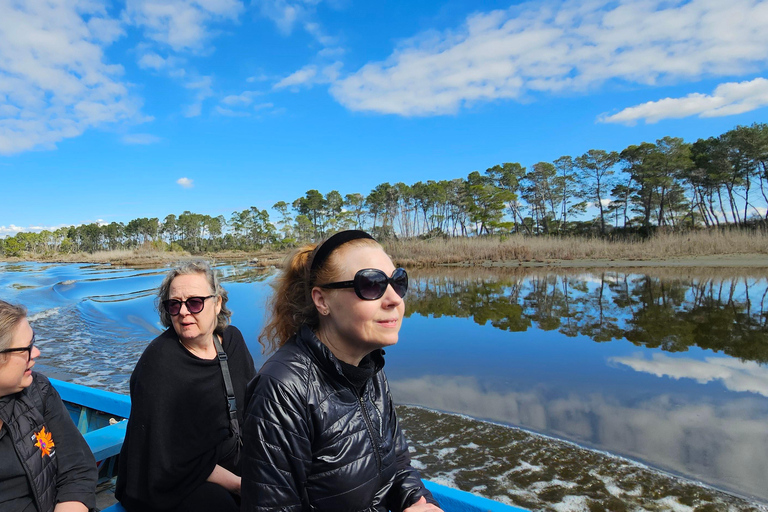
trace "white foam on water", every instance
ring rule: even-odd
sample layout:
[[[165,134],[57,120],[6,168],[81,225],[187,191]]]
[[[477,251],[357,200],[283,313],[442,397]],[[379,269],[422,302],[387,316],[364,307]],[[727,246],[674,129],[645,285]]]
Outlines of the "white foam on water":
[[[549,481],[540,481],[532,483],[529,487],[533,489],[538,491],[547,489],[553,487],[560,487],[569,489],[573,488],[578,486],[575,482],[570,482],[564,481],[556,478]]]
[[[430,480],[441,485],[453,488],[458,488],[455,481],[455,477],[456,471],[451,471],[435,477],[430,478]]]
[[[620,499],[623,496],[640,496],[642,493],[642,488],[638,485],[630,491],[623,489],[616,484],[616,479],[599,473],[599,472],[593,470],[588,473],[589,475],[603,483],[607,492]]]
[[[450,455],[456,452],[456,448],[454,447],[449,447],[447,448],[443,448],[438,450],[436,454],[437,458],[443,458],[448,455]]]
[[[53,316],[58,315],[60,308],[56,307],[33,314],[28,317],[29,322],[33,322]]]
[[[665,508],[661,510],[668,510],[672,512],[693,512],[694,508],[683,504],[678,501],[674,497],[668,496],[667,497],[657,500],[656,503]]]
[[[516,488],[509,488],[506,490],[508,494],[517,496],[526,497],[531,497],[532,493],[524,489]]]
[[[64,285],[71,285],[76,283],[78,281],[74,279],[68,279],[70,280],[65,280],[59,283],[59,284]]]
[[[481,447],[473,442],[471,442],[465,445],[462,445],[462,448],[475,449],[477,449]]]
[[[524,471],[539,472],[543,470],[543,467],[538,465],[533,465],[525,461],[521,461],[518,465],[510,469],[505,473],[512,473]]]
[[[590,509],[588,507],[589,500],[584,496],[572,496],[565,496],[561,502],[549,505],[553,508],[552,509],[558,512],[582,512]]]
[[[417,459],[412,459],[411,462],[411,466],[416,469],[419,470],[423,470],[427,468],[426,464],[425,464]]]

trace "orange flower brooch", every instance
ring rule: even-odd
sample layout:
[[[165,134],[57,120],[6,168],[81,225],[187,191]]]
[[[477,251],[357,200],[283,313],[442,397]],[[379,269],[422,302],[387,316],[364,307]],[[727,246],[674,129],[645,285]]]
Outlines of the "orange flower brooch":
[[[51,452],[55,445],[53,441],[52,434],[46,431],[45,427],[43,427],[39,432],[35,434],[36,441],[35,446],[41,450],[41,456],[50,456]]]

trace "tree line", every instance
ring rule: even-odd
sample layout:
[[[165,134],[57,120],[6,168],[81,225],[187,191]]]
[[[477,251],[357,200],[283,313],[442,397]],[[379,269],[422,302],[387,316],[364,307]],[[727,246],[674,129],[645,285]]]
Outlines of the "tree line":
[[[36,233],[26,232],[0,240],[0,253],[6,255],[90,252],[150,246],[160,249],[185,250],[195,253],[224,250],[252,250],[268,247],[283,248],[318,239],[343,229],[366,229],[380,238],[524,234],[531,236],[550,235],[647,236],[658,230],[684,230],[704,227],[745,226],[768,222],[768,124],[758,123],[748,126],[738,126],[720,135],[690,143],[670,135],[651,143],[632,145],[619,152],[592,149],[579,156],[563,156],[551,162],[538,162],[527,168],[518,163],[505,162],[457,179],[412,183],[380,183],[369,194],[310,191],[291,202],[280,201],[272,206],[278,217],[272,220],[268,211],[253,207],[232,213],[229,219],[190,212],[158,218],[137,218],[127,223],[89,224]]]

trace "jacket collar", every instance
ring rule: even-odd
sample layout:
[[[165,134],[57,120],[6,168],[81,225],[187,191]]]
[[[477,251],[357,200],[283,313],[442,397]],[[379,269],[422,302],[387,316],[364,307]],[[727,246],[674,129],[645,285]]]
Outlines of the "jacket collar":
[[[323,344],[309,326],[303,324],[297,335],[297,340],[305,345],[309,350],[312,355],[318,362],[323,367],[327,370],[334,372],[343,377],[343,371],[340,363],[327,346]],[[375,366],[374,375],[383,369],[385,363],[384,356],[385,353],[383,349],[376,349],[370,354]]]
[[[14,409],[16,405],[17,400],[19,400],[28,388],[28,387],[20,391],[6,396],[0,397],[0,418],[5,422],[10,421],[13,417],[14,413]]]

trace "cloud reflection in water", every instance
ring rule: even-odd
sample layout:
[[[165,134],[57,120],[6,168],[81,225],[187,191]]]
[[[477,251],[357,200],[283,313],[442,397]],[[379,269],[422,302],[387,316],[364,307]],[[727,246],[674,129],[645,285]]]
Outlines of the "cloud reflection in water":
[[[537,431],[550,433],[602,450],[624,455],[672,472],[685,474],[736,492],[768,499],[765,483],[768,467],[766,450],[768,446],[768,403],[760,398],[745,397],[717,403],[710,397],[693,404],[689,398],[680,400],[670,393],[622,403],[617,397],[599,393],[580,395],[576,393],[554,393],[545,389],[505,392],[496,391],[482,385],[473,377],[449,377],[433,375],[390,382],[397,403],[406,403],[483,418]]]
[[[670,377],[677,380],[685,378],[693,379],[702,384],[719,380],[729,391],[744,392],[752,392],[768,397],[768,369],[755,362],[749,361],[744,362],[733,358],[715,357],[708,357],[703,360],[688,358],[671,357],[662,353],[653,353],[649,360],[640,353],[627,357],[614,357],[608,358],[609,362],[625,365],[639,372],[644,372],[660,377]]]

